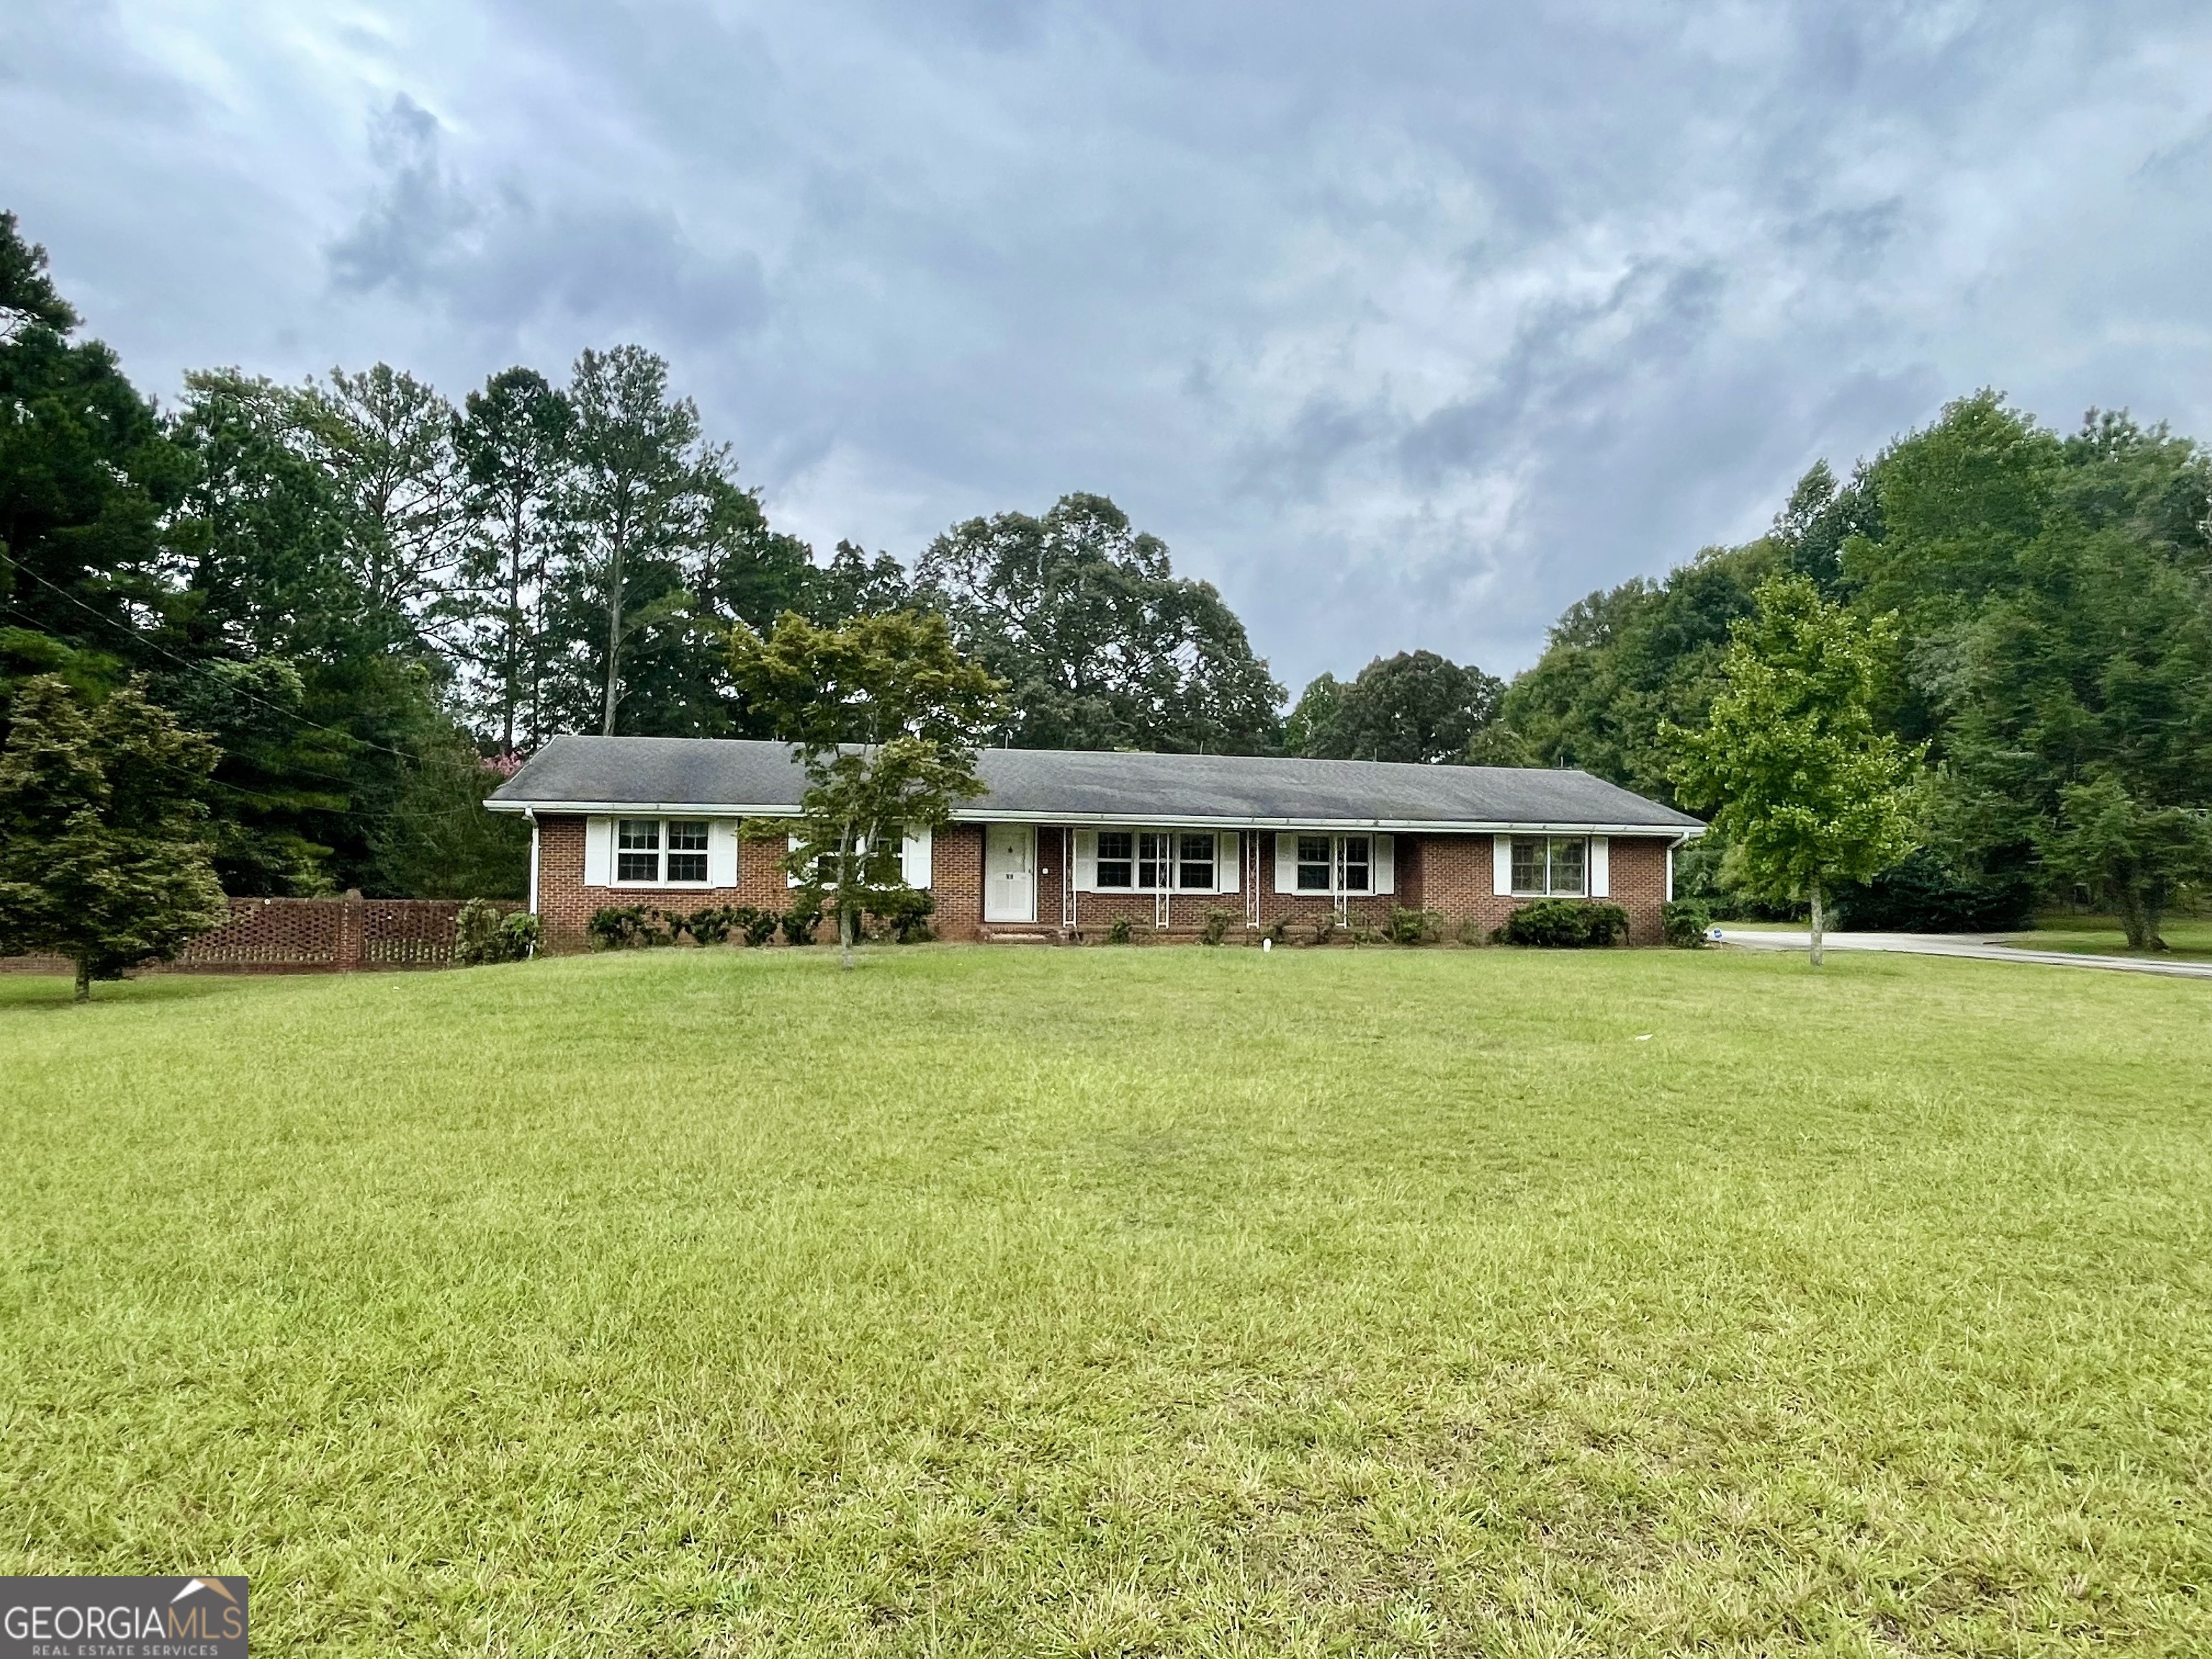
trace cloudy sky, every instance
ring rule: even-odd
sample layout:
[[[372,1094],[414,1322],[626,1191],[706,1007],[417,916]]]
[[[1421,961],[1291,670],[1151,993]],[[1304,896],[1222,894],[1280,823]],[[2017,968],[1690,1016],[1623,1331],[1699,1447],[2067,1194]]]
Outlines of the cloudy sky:
[[[1285,682],[1419,646],[1505,672],[1527,665],[1565,602],[1760,529],[1814,458],[1845,464],[1983,384],[2063,426],[2100,404],[2212,434],[2212,9],[2197,3],[1726,4],[1132,0],[758,0],[757,3],[11,0],[0,11],[0,198],[49,249],[63,285],[143,386],[169,396],[186,368],[231,362],[283,378],[386,358],[459,392],[515,360],[556,370],[582,346],[636,339],[663,351],[781,523],[826,548],[842,535],[910,557],[947,523],[1085,489],[1108,492],[1228,595]]]

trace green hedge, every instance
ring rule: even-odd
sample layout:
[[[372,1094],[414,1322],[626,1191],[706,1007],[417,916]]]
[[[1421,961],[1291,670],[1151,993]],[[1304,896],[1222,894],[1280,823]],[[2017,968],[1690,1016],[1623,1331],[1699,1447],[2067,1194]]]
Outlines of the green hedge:
[[[1626,912],[1617,903],[1560,898],[1539,900],[1517,908],[1492,936],[1494,942],[1540,948],[1580,948],[1606,946],[1626,942],[1629,926]]]

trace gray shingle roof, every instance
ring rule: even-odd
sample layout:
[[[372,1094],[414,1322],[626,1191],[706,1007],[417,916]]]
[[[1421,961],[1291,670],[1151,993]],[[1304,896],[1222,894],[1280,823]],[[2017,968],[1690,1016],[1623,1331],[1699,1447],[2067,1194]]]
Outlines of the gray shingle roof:
[[[1580,771],[1423,765],[1352,761],[1095,751],[988,750],[980,756],[979,770],[989,789],[957,814],[961,818],[1181,824],[1460,828],[1536,827],[1675,833],[1702,830],[1699,821]],[[630,810],[775,812],[795,809],[805,780],[786,746],[777,742],[565,735],[553,739],[489,799],[493,810]]]

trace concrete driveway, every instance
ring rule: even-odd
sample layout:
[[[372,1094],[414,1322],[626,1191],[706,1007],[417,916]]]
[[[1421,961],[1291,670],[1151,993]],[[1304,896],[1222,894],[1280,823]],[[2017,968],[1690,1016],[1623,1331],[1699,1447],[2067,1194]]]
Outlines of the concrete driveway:
[[[2212,980],[2212,963],[2096,955],[2015,948],[1994,935],[1828,932],[1824,934],[1824,948],[1832,951],[1866,951],[1954,957]],[[1811,938],[1807,931],[1752,930],[1719,923],[1710,933],[1715,942],[1734,947],[1808,951]]]

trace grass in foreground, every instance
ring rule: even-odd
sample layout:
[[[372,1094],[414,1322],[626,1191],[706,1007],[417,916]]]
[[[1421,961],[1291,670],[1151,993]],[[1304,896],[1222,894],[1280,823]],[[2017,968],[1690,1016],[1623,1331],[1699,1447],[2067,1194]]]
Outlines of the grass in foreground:
[[[2212,1650],[2212,1005],[2202,985],[1964,962],[1728,954],[1172,951],[897,952],[843,977],[814,953],[663,952],[416,976],[138,981],[71,1009],[65,982],[1,981],[0,1571],[249,1571],[258,1653],[2178,1653]]]

